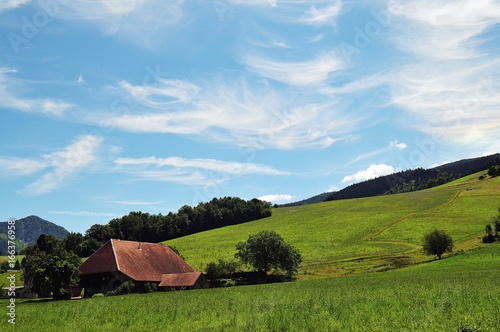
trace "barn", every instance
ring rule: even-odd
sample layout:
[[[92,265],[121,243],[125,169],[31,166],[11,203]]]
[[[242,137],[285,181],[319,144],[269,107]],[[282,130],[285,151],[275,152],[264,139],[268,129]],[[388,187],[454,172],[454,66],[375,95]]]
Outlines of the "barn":
[[[89,297],[97,293],[106,293],[113,290],[126,281],[133,281],[139,291],[145,288],[146,284],[155,284],[162,290],[179,289],[208,288],[208,283],[201,273],[196,271],[172,250],[167,246],[159,244],[114,239],[110,239],[80,266],[80,281],[79,285],[85,289],[84,296]]]

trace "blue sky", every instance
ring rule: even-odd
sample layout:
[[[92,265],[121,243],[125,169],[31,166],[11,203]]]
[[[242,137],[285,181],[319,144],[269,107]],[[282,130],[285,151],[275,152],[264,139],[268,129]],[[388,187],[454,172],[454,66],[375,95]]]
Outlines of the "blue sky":
[[[217,197],[238,196],[245,199],[260,198],[277,203],[292,202],[367,179],[405,169],[435,166],[446,162],[500,152],[500,2],[491,0],[350,1],[254,0],[187,1],[179,0],[39,0],[3,0],[0,4],[0,113],[2,143],[0,147],[0,221],[35,214],[75,231],[83,232],[91,226],[134,211],[166,214],[186,204],[191,205]]]

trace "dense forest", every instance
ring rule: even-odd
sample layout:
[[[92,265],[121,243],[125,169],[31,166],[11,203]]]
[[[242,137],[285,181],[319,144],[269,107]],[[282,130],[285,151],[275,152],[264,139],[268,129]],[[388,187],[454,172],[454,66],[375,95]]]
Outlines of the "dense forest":
[[[320,194],[302,201],[281,205],[284,206],[292,206],[310,204],[325,201],[345,199],[367,197],[406,192],[425,189],[440,185],[461,177],[492,168],[493,175],[500,164],[500,153],[488,156],[462,160],[429,169],[418,168],[413,170],[408,170],[354,184],[336,192]]]
[[[79,233],[71,233],[64,239],[66,250],[74,252],[81,257],[86,257],[90,255],[111,238],[155,243],[207,230],[246,222],[271,216],[271,205],[267,202],[254,199],[248,201],[235,197],[226,197],[222,198],[215,198],[208,202],[199,204],[195,207],[185,205],[179,209],[177,213],[170,212],[166,215],[137,212],[132,212],[120,218],[112,219],[107,225],[96,224],[90,227],[83,235]]]

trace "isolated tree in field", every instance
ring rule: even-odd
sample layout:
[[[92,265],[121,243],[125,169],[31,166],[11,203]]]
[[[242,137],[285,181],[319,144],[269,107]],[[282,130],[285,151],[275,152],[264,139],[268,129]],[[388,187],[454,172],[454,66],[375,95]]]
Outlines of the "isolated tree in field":
[[[436,255],[440,259],[444,252],[451,252],[453,248],[453,241],[450,235],[448,235],[445,231],[441,230],[434,230],[424,236],[423,245],[423,249],[425,254],[430,255]]]
[[[69,289],[71,285],[77,284],[79,272],[78,268],[81,263],[80,259],[75,253],[65,251],[63,242],[51,235],[41,234],[36,243],[30,246],[26,249],[25,256],[23,260],[24,278],[25,286],[33,292],[41,294],[48,294],[52,293],[53,299],[62,299],[70,297]]]
[[[300,252],[296,248],[285,242],[283,238],[277,233],[273,231],[263,231],[250,236],[246,242],[241,242],[236,245],[237,252],[234,257],[239,258],[243,263],[250,265],[258,271],[266,274],[273,269],[280,269],[286,271],[287,277],[297,273],[297,269],[302,260]]]

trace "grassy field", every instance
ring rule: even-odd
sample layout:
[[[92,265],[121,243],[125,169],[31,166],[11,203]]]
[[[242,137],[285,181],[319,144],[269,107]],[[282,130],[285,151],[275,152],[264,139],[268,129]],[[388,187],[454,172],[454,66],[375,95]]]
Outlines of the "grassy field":
[[[296,282],[165,293],[142,294],[57,302],[16,300],[16,327],[7,323],[8,316],[0,312],[0,331],[7,331],[255,331],[500,331],[500,244],[484,245],[479,242],[485,226],[498,211],[500,204],[500,177],[478,181],[479,173],[439,187],[407,194],[329,202],[298,207],[274,209],[272,217],[252,222],[196,234],[166,242],[177,247],[195,268],[202,270],[206,263],[222,258],[233,258],[236,242],[247,240],[249,235],[265,229],[277,231],[289,242],[301,250],[304,260]],[[421,254],[421,240],[424,233],[435,228],[446,229],[457,243],[455,253],[440,261]],[[399,262],[410,263],[409,267],[390,270]],[[7,300],[0,300],[0,307],[7,311]]]
[[[12,274],[10,273],[0,273],[0,287],[6,287],[9,285],[9,281],[6,279]],[[22,271],[20,271],[14,274],[16,274],[16,285],[22,285],[23,283],[21,280]],[[8,256],[0,256],[0,263],[6,262],[9,260]],[[19,255],[21,256],[16,256],[16,259],[20,262],[24,256]]]
[[[272,217],[252,222],[204,232],[164,242],[177,247],[190,264],[201,271],[207,263],[222,258],[231,259],[235,252],[236,243],[247,239],[249,235],[264,230],[274,230],[283,236],[286,241],[300,249],[304,259],[299,275],[299,279],[308,279],[362,273],[383,268],[390,265],[393,257],[408,256],[410,261],[419,262],[430,259],[423,256],[421,252],[421,241],[425,233],[436,228],[444,229],[451,234],[456,244],[456,249],[468,249],[478,246],[485,226],[498,211],[500,204],[500,177],[480,181],[478,181],[479,173],[433,189],[404,194],[328,202],[297,207],[282,208],[274,209]]]
[[[500,331],[500,244],[494,244],[478,250],[436,261],[396,270],[351,276],[286,283],[164,293],[143,294],[54,302],[26,302],[17,304],[16,326],[9,326],[5,314],[0,323],[1,331],[225,331],[484,331]],[[1,300],[0,307],[5,308],[7,301]]]

